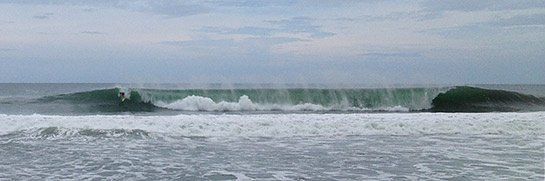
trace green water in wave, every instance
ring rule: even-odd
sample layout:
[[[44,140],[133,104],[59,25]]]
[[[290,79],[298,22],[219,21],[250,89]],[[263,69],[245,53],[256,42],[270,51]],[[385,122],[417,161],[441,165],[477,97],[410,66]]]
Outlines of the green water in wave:
[[[545,98],[509,91],[478,88],[477,87],[459,86],[461,87],[427,88],[364,89],[299,89],[295,88],[287,89],[151,89],[129,88],[125,90],[129,98],[122,102],[119,96],[120,88],[105,89],[42,97],[36,100],[38,104],[62,105],[68,112],[86,112],[90,113],[97,112],[153,112],[167,108],[157,107],[167,105],[181,101],[185,104],[200,104],[194,100],[186,102],[186,98],[193,96],[199,96],[203,99],[208,99],[215,103],[226,102],[237,104],[242,96],[247,96],[255,104],[259,106],[279,105],[271,109],[257,109],[268,111],[283,111],[282,106],[291,106],[305,104],[311,104],[321,106],[331,111],[361,110],[366,111],[379,111],[398,106],[414,111],[453,112],[480,112],[503,111],[538,111],[545,110]]]
[[[132,92],[129,99],[122,101],[119,96],[120,88],[114,88],[112,89],[107,89],[97,90],[85,92],[81,92],[69,94],[63,94],[52,96],[48,96],[38,99],[39,103],[60,103],[72,104],[76,112],[149,112],[156,111],[158,108],[151,103],[152,102],[143,101],[137,92]]]
[[[545,98],[538,97],[505,90],[495,90],[472,87],[464,86],[460,86],[449,90],[447,92],[439,94],[432,102],[432,111],[449,112],[483,112],[500,111],[504,112],[509,111],[536,111],[545,110]]]
[[[290,105],[309,103],[325,106],[325,107],[343,105],[348,107],[365,108],[381,108],[397,106],[402,106],[411,109],[417,109],[428,108],[432,99],[441,92],[442,88],[405,88],[401,89],[235,89],[231,90],[221,89],[198,89],[176,90],[132,89],[131,96],[136,92],[141,99],[148,102],[158,102],[171,103],[175,101],[181,100],[189,96],[198,96],[210,98],[216,102],[237,102],[241,96],[247,95],[254,103],[266,105],[267,104]]]

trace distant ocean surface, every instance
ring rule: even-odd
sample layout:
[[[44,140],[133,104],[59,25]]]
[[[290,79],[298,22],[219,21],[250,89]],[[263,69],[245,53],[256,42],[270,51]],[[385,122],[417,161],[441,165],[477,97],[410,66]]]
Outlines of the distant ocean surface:
[[[209,85],[169,84],[29,84],[5,83],[0,85],[0,180],[112,179],[117,180],[156,179],[189,180],[453,180],[545,180],[545,85],[478,85],[456,86],[420,85],[406,86],[353,86],[251,84]]]

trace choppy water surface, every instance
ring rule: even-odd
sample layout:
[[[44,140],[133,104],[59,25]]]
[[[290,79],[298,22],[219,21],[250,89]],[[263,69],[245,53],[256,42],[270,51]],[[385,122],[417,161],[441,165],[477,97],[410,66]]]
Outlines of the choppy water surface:
[[[220,115],[134,116],[97,115],[92,116],[4,115],[0,115],[0,154],[0,179],[171,179],[194,180],[366,180],[435,179],[488,180],[509,179],[544,180],[544,112],[528,113],[414,113],[358,114],[308,114]]]

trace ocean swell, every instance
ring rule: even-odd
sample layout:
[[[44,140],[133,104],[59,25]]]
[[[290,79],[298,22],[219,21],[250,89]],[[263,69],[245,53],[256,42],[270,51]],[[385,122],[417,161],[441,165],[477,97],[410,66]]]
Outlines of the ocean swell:
[[[86,113],[148,112],[167,111],[212,112],[356,112],[490,112],[539,111],[545,110],[545,98],[502,90],[491,90],[474,87],[460,86],[462,87],[428,88],[369,89],[235,89],[231,90],[223,89],[187,89],[173,90],[151,89],[119,88],[105,89],[43,97],[37,100],[37,104],[61,104],[70,106],[69,110]],[[119,92],[124,92],[128,99],[120,99]]]

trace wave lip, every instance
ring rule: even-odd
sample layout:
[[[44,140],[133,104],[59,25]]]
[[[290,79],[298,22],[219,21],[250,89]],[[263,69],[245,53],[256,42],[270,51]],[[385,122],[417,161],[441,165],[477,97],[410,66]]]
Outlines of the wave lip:
[[[432,108],[429,110],[436,112],[504,112],[527,111],[541,111],[545,110],[545,98],[538,97],[509,91],[484,89],[480,88],[464,86],[459,86],[440,94],[432,100]]]

